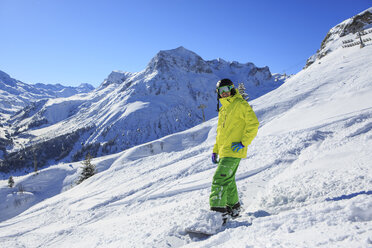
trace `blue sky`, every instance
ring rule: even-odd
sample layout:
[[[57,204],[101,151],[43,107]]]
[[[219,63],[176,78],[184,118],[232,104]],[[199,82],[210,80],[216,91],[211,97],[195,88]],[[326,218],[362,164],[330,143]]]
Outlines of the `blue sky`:
[[[329,29],[346,19],[372,6],[372,0],[315,0],[311,1],[297,0],[268,1],[184,0],[104,0],[100,1],[64,0],[0,0],[0,69],[13,77],[26,83],[58,83],[75,86],[81,83],[90,83],[96,87],[114,70],[137,72],[143,70],[151,59],[158,51],[172,49],[182,46],[196,53],[206,60],[211,60],[217,58],[244,63],[252,62],[258,66],[269,66],[272,73],[296,73],[303,67],[308,57],[315,53]]]

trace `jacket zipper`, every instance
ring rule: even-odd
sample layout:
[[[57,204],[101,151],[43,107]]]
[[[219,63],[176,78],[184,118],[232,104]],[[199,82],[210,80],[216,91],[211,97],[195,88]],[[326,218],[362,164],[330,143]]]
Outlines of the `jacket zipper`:
[[[225,115],[225,116],[223,124],[223,129],[225,127],[225,123],[227,118],[227,110],[226,108]],[[225,99],[230,103],[228,107],[231,107],[231,103],[229,99]]]

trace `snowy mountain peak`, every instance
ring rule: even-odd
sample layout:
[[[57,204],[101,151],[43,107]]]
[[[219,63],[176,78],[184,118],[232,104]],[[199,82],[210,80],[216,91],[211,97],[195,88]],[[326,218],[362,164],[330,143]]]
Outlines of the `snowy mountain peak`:
[[[86,92],[91,91],[95,89],[94,86],[90,85],[92,84],[85,83],[80,84],[77,88],[80,89],[85,89],[88,91]]]
[[[176,59],[191,60],[195,60],[201,59],[201,57],[195,53],[187,49],[182,46],[179,47],[174,49],[167,50],[163,50],[159,51],[157,55],[154,57],[171,57]]]
[[[308,59],[304,68],[308,67],[316,61],[322,58],[328,54],[339,48],[347,48],[361,44],[361,40],[365,42],[368,42],[372,40],[372,7],[344,21],[332,28],[330,30],[322,41],[320,49],[313,55]],[[362,36],[361,38],[358,36]]]
[[[210,74],[216,74],[220,78],[224,78],[228,73],[233,81],[237,81],[241,80],[239,75],[243,71],[250,76],[255,76],[258,71],[261,75],[258,78],[265,80],[270,80],[272,76],[268,67],[259,68],[250,62],[243,64],[236,61],[229,62],[220,58],[208,61],[203,60],[201,56],[181,46],[175,49],[161,51],[151,60],[146,69],[146,73],[159,72],[163,74],[188,73],[203,74],[201,73]],[[255,84],[258,83],[256,79]]]
[[[13,87],[16,86],[17,80],[16,80],[12,78],[6,73],[0,70],[0,89],[2,89],[2,84],[3,86],[5,85]]]
[[[157,54],[165,54],[176,57],[178,56],[181,57],[201,57],[192,51],[187,49],[182,46],[181,46],[174,49],[166,50],[162,50]]]
[[[151,60],[146,69],[147,71],[151,71],[170,72],[171,70],[178,69],[189,71],[192,71],[196,73],[206,72],[207,74],[212,72],[207,68],[208,66],[204,60],[200,56],[193,52],[181,46],[177,48],[169,50],[163,50],[156,54],[156,56]]]
[[[119,71],[120,70],[116,70],[111,72],[101,85],[100,88],[105,87],[112,84],[120,84],[124,82],[126,80],[132,76],[133,76],[133,73],[129,72]]]

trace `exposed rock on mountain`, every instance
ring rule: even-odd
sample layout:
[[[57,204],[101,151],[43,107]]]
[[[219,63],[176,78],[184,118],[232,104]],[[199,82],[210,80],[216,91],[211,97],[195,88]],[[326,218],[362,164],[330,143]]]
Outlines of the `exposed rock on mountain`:
[[[325,56],[334,50],[341,47],[343,43],[342,42],[355,40],[356,42],[359,40],[357,36],[358,32],[362,32],[368,29],[369,31],[372,27],[372,8],[370,8],[353,17],[346,20],[332,28],[330,30],[322,41],[320,49],[313,55],[308,59],[304,68],[307,68],[317,60],[318,60]],[[345,39],[339,39],[343,37]]]

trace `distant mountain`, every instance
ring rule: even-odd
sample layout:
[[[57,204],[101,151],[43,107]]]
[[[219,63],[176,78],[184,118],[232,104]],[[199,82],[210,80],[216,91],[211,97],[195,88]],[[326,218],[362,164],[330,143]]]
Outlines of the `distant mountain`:
[[[68,97],[76,94],[87,93],[95,89],[92,85],[85,83],[83,83],[76,87],[68,86],[64,86],[60,84],[46,84],[38,83],[33,86],[39,89],[46,91],[49,95],[57,97]]]
[[[357,33],[361,33],[363,35],[369,33],[372,27],[372,7],[346,20],[341,23],[330,29],[323,41],[322,41],[320,49],[313,55],[308,59],[304,68],[308,67],[316,61],[320,59],[333,51],[339,47],[343,46],[347,48],[345,45],[359,45],[360,40]],[[362,39],[364,39],[362,35]]]
[[[57,161],[74,161],[83,159],[86,153],[91,153],[94,157],[113,153],[177,132],[193,127],[203,121],[203,110],[206,121],[217,115],[216,107],[217,103],[215,88],[216,82],[223,78],[229,78],[236,83],[243,83],[250,98],[254,99],[280,86],[284,81],[280,74],[272,75],[268,67],[258,68],[252,63],[243,64],[236,62],[230,62],[219,59],[206,61],[192,51],[180,47],[172,50],[160,51],[149,63],[143,71],[135,73],[116,71],[112,72],[97,89],[86,94],[40,101],[28,106],[11,117],[8,122],[8,141],[12,145],[3,146],[4,160],[2,170],[32,166],[33,153],[38,154],[40,165]],[[202,111],[201,105],[206,106]]]
[[[34,85],[24,83],[11,77],[3,71],[0,71],[0,118],[4,118],[5,115],[11,115],[25,107],[31,103],[39,100],[52,98],[63,97],[68,97],[77,94],[90,92],[95,89],[91,84],[82,84],[77,87],[68,87],[57,84],[53,85],[49,84],[43,84],[39,83]]]

